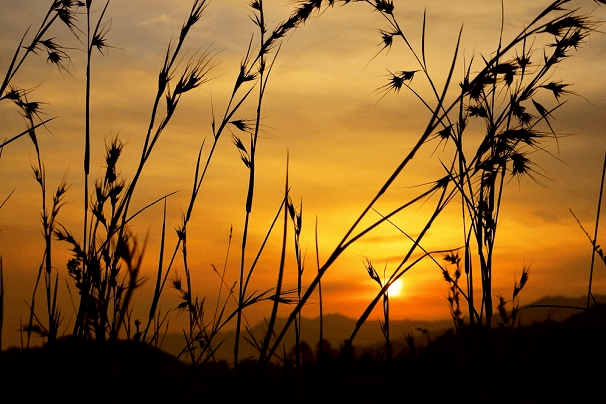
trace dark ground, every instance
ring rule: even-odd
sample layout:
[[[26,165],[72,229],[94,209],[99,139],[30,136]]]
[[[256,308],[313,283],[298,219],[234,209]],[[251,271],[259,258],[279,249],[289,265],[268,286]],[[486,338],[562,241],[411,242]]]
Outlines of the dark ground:
[[[470,350],[470,335],[455,335],[453,331],[435,339],[425,348],[402,347],[392,360],[380,359],[377,352],[364,351],[349,357],[326,357],[318,364],[313,354],[307,356],[298,375],[293,367],[271,366],[262,375],[253,361],[242,362],[236,372],[223,361],[196,369],[157,349],[135,342],[121,341],[102,345],[91,342],[84,343],[67,338],[41,348],[4,351],[0,357],[0,403],[68,402],[87,403],[137,403],[141,402],[192,403],[212,402],[311,403],[418,403],[547,403],[606,402],[604,383],[606,374],[606,306],[598,306],[590,312],[577,315],[558,323],[551,321],[510,329],[496,327],[488,334],[476,334],[477,350]]]

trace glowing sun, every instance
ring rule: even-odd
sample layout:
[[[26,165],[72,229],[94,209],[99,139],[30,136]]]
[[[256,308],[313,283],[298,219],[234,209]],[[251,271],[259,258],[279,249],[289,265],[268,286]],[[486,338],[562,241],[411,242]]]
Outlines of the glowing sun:
[[[391,297],[399,296],[402,294],[403,288],[403,280],[401,279],[397,279],[388,289],[388,295]]]

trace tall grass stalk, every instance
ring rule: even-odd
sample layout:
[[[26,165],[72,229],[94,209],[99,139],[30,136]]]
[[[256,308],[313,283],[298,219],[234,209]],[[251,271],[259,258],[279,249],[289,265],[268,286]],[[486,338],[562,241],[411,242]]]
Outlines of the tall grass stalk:
[[[249,180],[246,201],[246,210],[241,249],[238,314],[236,321],[236,333],[234,349],[234,363],[237,367],[240,340],[241,324],[243,305],[245,299],[248,280],[244,283],[246,249],[247,243],[249,223],[251,215],[254,195],[257,144],[260,127],[262,103],[269,77],[280,49],[279,41],[287,32],[303,23],[310,17],[312,12],[321,6],[321,2],[304,2],[291,16],[288,20],[278,26],[270,35],[266,37],[267,29],[265,23],[264,10],[262,0],[255,0],[250,4],[255,12],[253,22],[258,26],[260,33],[260,47],[258,55],[253,62],[258,64],[257,69],[259,88],[259,93],[256,105],[256,115],[253,127],[250,134],[250,145],[248,151],[240,140],[235,136],[234,141],[241,153],[242,160],[249,170]],[[254,270],[251,265],[245,278],[250,279]],[[269,66],[267,57],[270,51],[275,51]]]
[[[83,215],[83,232],[82,245],[84,256],[88,255],[88,223],[89,201],[90,147],[90,112],[91,84],[91,60],[94,48],[96,46],[101,53],[107,45],[104,36],[105,33],[100,30],[105,13],[109,4],[109,0],[106,3],[97,22],[93,32],[91,34],[91,10],[92,0],[86,0],[87,45],[86,54],[87,55],[86,72],[85,111],[85,139],[83,165],[84,176]],[[76,320],[74,327],[74,334],[83,336],[83,329],[82,325],[85,307],[83,305],[86,299],[81,299]],[[82,271],[87,272],[87,260],[82,260]]]
[[[322,285],[320,280],[318,286],[319,315],[319,339],[317,351],[317,359],[320,364],[323,359],[324,354],[323,350],[324,340],[324,327],[323,308],[322,289]],[[316,215],[314,231],[315,248],[316,262],[316,267],[318,274],[320,270],[320,257],[319,253],[318,230],[318,219]]]
[[[389,328],[389,290],[386,290],[383,296],[383,321],[380,325],[386,343],[388,359],[392,359],[392,349]],[[385,274],[384,270],[383,281],[379,276],[371,261],[367,257],[365,260],[365,267],[371,279],[375,281],[379,286],[380,289],[383,290],[383,284],[386,283]]]
[[[277,281],[276,282],[276,296],[279,297],[274,300],[273,305],[261,351],[259,357],[259,363],[263,364],[266,358],[268,348],[270,344],[272,336],[274,335],[274,327],[278,312],[283,281],[286,255],[286,247],[288,227],[288,216],[289,210],[287,207],[289,203],[289,195],[290,191],[289,187],[288,164],[288,155],[287,158],[287,167],[285,183],[283,206],[284,208],[282,239],[280,259]]]
[[[234,366],[237,366],[240,342],[240,336],[243,304],[246,292],[244,286],[246,249],[248,237],[249,222],[251,214],[254,195],[255,174],[256,164],[256,151],[262,103],[265,87],[266,73],[265,69],[266,61],[266,54],[262,52],[259,56],[258,80],[259,86],[255,126],[251,135],[248,155],[248,159],[243,160],[249,171],[249,178],[245,209],[245,216],[241,246],[239,285],[238,300],[238,310],[236,324],[234,351]],[[263,2],[260,0],[253,3],[253,9],[258,12],[255,15],[255,21],[259,29],[260,41],[262,47],[266,30],[265,24]]]
[[[606,175],[606,153],[605,153],[602,173],[600,185],[600,189],[597,208],[594,234],[592,242],[592,256],[591,260],[588,287],[587,305],[585,306],[589,311],[592,294],[592,284],[594,268],[595,258],[598,248],[597,240],[599,227],[599,222],[601,210],[601,205],[603,196],[605,179]],[[604,259],[603,255],[601,259]]]
[[[300,301],[301,297],[303,283],[304,263],[304,257],[301,250],[300,239],[302,228],[303,219],[302,212],[302,201],[297,211],[293,203],[290,199],[287,202],[287,208],[293,228],[293,236],[295,257],[296,261],[297,281],[297,301]],[[295,364],[297,371],[300,371],[301,365],[301,315],[300,311],[297,320],[296,318],[294,323],[295,341]]]
[[[52,273],[52,238],[55,228],[57,216],[63,204],[62,199],[67,190],[67,186],[64,178],[53,197],[53,201],[50,210],[47,208],[46,175],[38,143],[34,120],[37,111],[24,108],[23,112],[30,128],[28,135],[34,145],[36,153],[36,165],[32,165],[34,178],[40,187],[42,210],[41,215],[45,248],[32,295],[28,325],[26,326],[27,338],[28,347],[32,332],[38,333],[42,336],[47,338],[49,342],[54,342],[57,338],[58,328],[61,321],[61,317],[57,302],[58,273],[55,274],[54,283]],[[35,315],[35,306],[37,290],[41,279],[43,280],[48,322],[45,327]]]
[[[90,163],[90,112],[91,84],[91,60],[94,46],[101,52],[107,45],[104,36],[105,33],[100,30],[105,13],[109,4],[109,0],[106,3],[103,9],[93,32],[91,34],[91,10],[92,0],[86,0],[87,38],[87,51],[85,104],[85,141],[83,165],[84,177],[84,201],[83,212],[84,216],[83,223],[83,242],[84,254],[87,255],[87,234],[89,203],[89,185]],[[83,267],[83,271],[86,271],[86,260],[82,262]],[[75,325],[78,326],[78,320]]]

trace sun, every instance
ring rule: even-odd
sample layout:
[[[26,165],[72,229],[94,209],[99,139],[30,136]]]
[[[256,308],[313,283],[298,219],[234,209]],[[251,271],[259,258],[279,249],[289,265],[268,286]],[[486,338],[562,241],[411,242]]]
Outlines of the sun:
[[[403,286],[403,280],[401,279],[397,279],[388,289],[388,293],[389,297],[394,297],[399,296],[402,294]]]

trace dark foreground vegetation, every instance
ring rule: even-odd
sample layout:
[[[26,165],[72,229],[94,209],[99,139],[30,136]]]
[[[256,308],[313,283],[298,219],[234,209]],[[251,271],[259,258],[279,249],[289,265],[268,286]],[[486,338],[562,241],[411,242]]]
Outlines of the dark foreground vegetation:
[[[0,367],[4,402],[43,402],[56,399],[65,402],[110,403],[165,402],[185,403],[202,402],[246,402],[260,398],[263,403],[377,403],[394,400],[398,402],[491,403],[563,403],[599,401],[603,398],[603,381],[606,374],[606,305],[596,305],[591,310],[573,316],[562,322],[548,321],[518,328],[497,327],[488,335],[475,337],[485,342],[472,354],[468,330],[458,333],[453,330],[435,339],[428,346],[416,347],[414,340],[409,339],[406,345],[394,348],[393,359],[388,359],[386,349],[340,352],[325,346],[324,355],[319,358],[318,351],[305,350],[299,371],[295,370],[294,359],[270,364],[260,371],[258,361],[242,361],[237,369],[229,368],[226,362],[210,362],[202,366],[187,365],[174,357],[143,343],[121,340],[101,345],[93,341],[84,342],[70,337],[59,340],[42,348],[12,349],[2,353]]]
[[[461,33],[454,40],[452,54],[443,60],[441,82],[431,75],[426,56],[426,28],[431,22],[424,13],[415,42],[400,26],[396,3],[390,0],[297,1],[292,13],[273,29],[266,27],[264,1],[250,2],[251,19],[256,31],[240,66],[236,66],[233,89],[220,114],[214,115],[191,172],[194,179],[189,202],[173,238],[167,232],[166,200],[174,194],[145,198],[144,206],[130,206],[142,177],[182,99],[208,82],[216,54],[202,51],[183,63],[186,38],[205,12],[210,1],[195,0],[177,38],[169,46],[158,73],[147,132],[141,134],[142,150],[132,178],[122,178],[118,164],[124,145],[117,137],[106,141],[104,175],[96,180],[90,176],[93,131],[90,119],[95,56],[108,50],[108,2],[54,0],[38,29],[27,31],[17,46],[0,87],[0,102],[14,105],[26,122],[0,145],[0,150],[17,141],[31,141],[35,152],[31,169],[41,194],[44,249],[25,318],[21,322],[23,346],[0,354],[2,402],[205,402],[319,403],[338,402],[576,402],[602,396],[603,364],[606,360],[604,306],[592,306],[592,265],[585,310],[562,323],[548,322],[527,326],[516,324],[520,294],[529,278],[525,267],[508,302],[493,293],[494,255],[505,186],[521,176],[540,182],[533,155],[546,151],[548,141],[559,145],[553,118],[565,98],[574,95],[559,77],[558,65],[573,56],[601,26],[595,14],[567,0],[555,0],[522,24],[519,34],[504,38],[504,19],[494,51],[480,57],[461,57]],[[304,255],[302,244],[303,209],[293,203],[286,162],[284,190],[274,221],[267,224],[267,236],[278,233],[280,257],[274,257],[275,283],[258,292],[250,286],[259,257],[265,254],[265,240],[258,251],[251,251],[247,232],[254,217],[256,151],[262,124],[264,96],[283,40],[313,17],[357,3],[380,15],[386,25],[380,30],[381,52],[397,48],[408,56],[408,65],[389,70],[386,84],[378,89],[382,97],[399,93],[412,94],[428,112],[427,126],[412,140],[400,162],[321,264],[316,227],[314,274],[310,283],[303,283]],[[35,89],[18,86],[22,65],[37,54],[48,55],[48,63],[64,71],[70,64],[69,50],[48,33],[61,23],[86,46],[86,81],[83,144],[82,228],[68,229],[59,222],[68,185],[64,180],[51,195],[46,182],[44,156],[37,139],[54,118],[41,119],[43,102],[34,101]],[[339,352],[324,346],[315,352],[300,340],[301,311],[316,296],[322,324],[322,279],[352,244],[401,215],[423,216],[421,229],[401,229],[403,246],[399,264],[379,274],[368,257],[364,270],[379,287]],[[216,147],[227,133],[246,169],[247,191],[242,197],[244,217],[236,276],[225,268],[214,269],[221,281],[216,307],[209,307],[192,282],[188,253],[188,227]],[[423,347],[411,339],[399,347],[390,331],[389,287],[421,261],[432,261],[443,276],[454,329]],[[151,297],[134,294],[142,282],[144,242],[130,227],[142,211],[165,204],[157,224],[161,231]],[[438,160],[439,174],[408,201],[383,198],[410,168],[419,149],[444,149]],[[244,311],[262,301],[270,302],[264,336],[253,342],[259,353],[255,360],[243,359],[240,347],[246,338]],[[451,228],[462,238],[433,252],[422,247],[438,217],[453,204],[462,219]],[[183,332],[187,364],[158,350],[170,316],[178,311],[188,317]],[[355,336],[377,306],[382,309],[381,329],[386,346],[374,351],[355,352]],[[229,323],[236,327],[232,361],[216,362],[213,355],[222,342],[219,337]],[[67,315],[58,297],[64,280],[74,289],[72,315]],[[594,235],[587,234],[596,260],[606,260],[598,244],[599,204]],[[287,332],[296,335],[292,355],[280,355]],[[4,275],[0,258],[0,338],[4,311]],[[181,303],[168,309],[160,304],[165,293],[176,293]],[[297,288],[285,290],[284,275],[287,268],[296,274]],[[134,317],[133,299],[148,299],[143,317]],[[72,253],[67,263],[52,261],[59,245]],[[286,266],[287,243],[294,248],[293,269]],[[44,348],[29,347],[35,334],[43,339]],[[287,321],[277,327],[278,311],[288,311]],[[385,202],[384,213],[378,213],[378,201]],[[429,213],[418,210],[419,205],[430,206]],[[87,19],[81,28],[75,25],[79,18]]]

